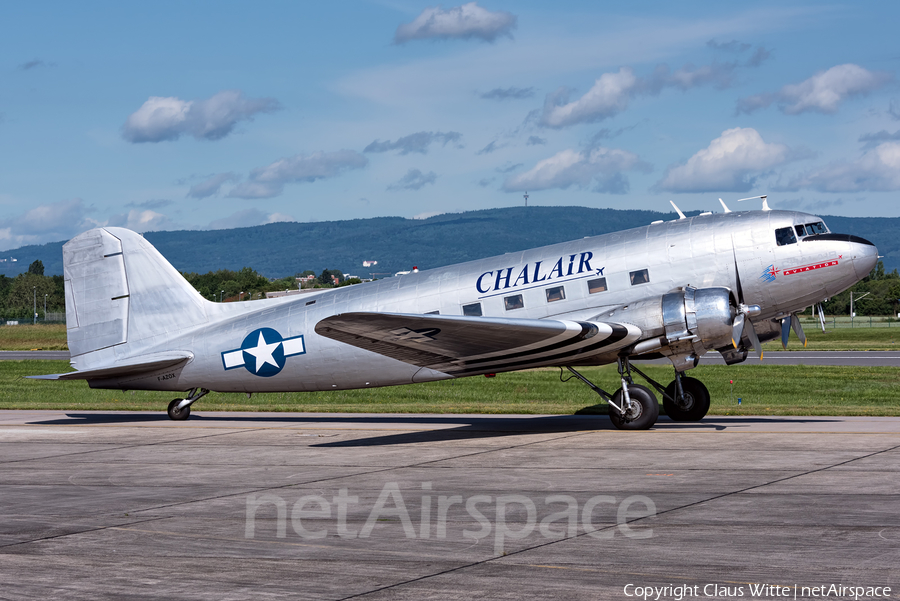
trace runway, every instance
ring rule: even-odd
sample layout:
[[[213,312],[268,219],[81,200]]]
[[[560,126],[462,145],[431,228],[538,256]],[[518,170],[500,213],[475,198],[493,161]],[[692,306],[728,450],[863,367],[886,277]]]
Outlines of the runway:
[[[692,587],[701,598],[717,591],[764,585],[892,587],[892,599],[900,592],[900,489],[900,418],[836,417],[714,417],[695,424],[676,424],[664,418],[649,432],[620,432],[603,416],[525,416],[259,413],[215,413],[198,408],[187,422],[170,422],[161,412],[0,411],[0,578],[3,598],[280,599],[634,599],[636,587]],[[673,588],[659,598],[677,599]]]
[[[900,367],[900,350],[896,351],[791,351],[787,352],[779,351],[764,353],[763,364],[786,365],[864,366],[889,366]],[[69,360],[70,356],[68,351],[0,351],[0,360],[26,360],[30,359]],[[717,352],[709,352],[702,357],[701,364],[712,365],[723,365],[724,361]],[[760,363],[755,353],[740,365],[755,365]],[[651,363],[668,364],[669,360],[664,358],[647,361],[635,360],[639,363]]]

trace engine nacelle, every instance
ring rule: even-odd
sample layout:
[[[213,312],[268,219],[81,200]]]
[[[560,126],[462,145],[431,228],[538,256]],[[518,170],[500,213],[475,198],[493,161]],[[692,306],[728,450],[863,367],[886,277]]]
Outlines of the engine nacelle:
[[[661,306],[666,339],[671,343],[687,339],[698,339],[706,350],[731,345],[732,329],[735,313],[729,288],[716,287],[697,289],[687,286],[684,290],[663,295]]]
[[[631,323],[641,328],[647,338],[635,345],[634,354],[658,352],[669,357],[676,369],[682,371],[696,366],[700,356],[710,349],[732,348],[732,327],[736,313],[735,304],[730,289],[723,287],[712,287],[699,289],[688,287],[679,290],[612,310],[598,316],[599,320]]]

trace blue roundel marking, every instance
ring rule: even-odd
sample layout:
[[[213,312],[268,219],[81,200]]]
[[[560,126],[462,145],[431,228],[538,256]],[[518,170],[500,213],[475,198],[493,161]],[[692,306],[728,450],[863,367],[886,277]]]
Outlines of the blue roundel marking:
[[[252,374],[261,377],[269,377],[277,375],[285,366],[288,357],[306,354],[303,334],[287,338],[283,338],[280,333],[271,328],[260,328],[251,332],[243,339],[240,348],[221,352],[223,367],[226,371],[242,367]]]
[[[282,336],[275,330],[271,328],[260,328],[247,335],[241,345],[245,367],[250,373],[264,377],[270,377],[279,373],[285,367],[285,356]]]

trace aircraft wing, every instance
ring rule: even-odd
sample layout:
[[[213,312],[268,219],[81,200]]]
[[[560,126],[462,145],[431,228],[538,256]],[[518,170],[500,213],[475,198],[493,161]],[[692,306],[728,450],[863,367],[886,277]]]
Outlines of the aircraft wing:
[[[641,330],[634,326],[614,323],[556,320],[514,319],[480,317],[355,312],[336,315],[320,320],[314,330],[323,336],[415,365],[458,376],[506,371],[544,365],[576,365],[580,359],[616,350],[631,344],[641,336]]]
[[[30,379],[55,380],[99,379],[113,377],[134,376],[176,366],[193,358],[193,354],[188,352],[176,351],[175,352],[159,353],[142,357],[123,360],[104,367],[58,374],[31,376],[25,376]]]

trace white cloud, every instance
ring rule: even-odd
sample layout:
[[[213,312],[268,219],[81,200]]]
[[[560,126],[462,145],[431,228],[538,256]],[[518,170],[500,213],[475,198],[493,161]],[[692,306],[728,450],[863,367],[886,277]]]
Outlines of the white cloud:
[[[227,182],[239,180],[237,174],[229,172],[214,175],[199,183],[191,186],[187,194],[188,197],[200,199],[209,197],[218,193],[222,185]]]
[[[708,147],[697,152],[685,164],[671,167],[661,181],[657,184],[658,188],[672,192],[746,191],[751,189],[760,174],[780,164],[798,158],[786,145],[771,143],[765,143],[759,133],[753,128],[733,128],[723,132],[721,136],[713,140]]]
[[[850,162],[844,161],[833,163],[822,169],[797,177],[784,188],[790,190],[807,188],[823,192],[900,191],[900,142],[889,141],[881,144],[865,152],[859,159]]]
[[[280,195],[283,191],[283,184],[273,183],[265,183],[249,181],[241,183],[234,187],[228,192],[227,196],[235,198],[251,199],[266,198],[270,198]]]
[[[439,6],[427,8],[410,23],[400,25],[395,32],[394,42],[399,44],[418,39],[459,39],[478,38],[492,43],[497,37],[505,35],[511,37],[511,31],[516,27],[516,17],[509,12],[501,11],[489,11],[479,6],[474,1],[445,10]]]
[[[234,213],[226,217],[211,221],[206,229],[218,230],[219,229],[230,229],[244,227],[249,227],[277,222],[294,221],[291,216],[280,213],[273,213],[269,214],[256,208],[249,208]]]
[[[616,73],[605,73],[596,80],[593,86],[584,96],[573,102],[566,102],[567,91],[561,90],[547,97],[540,121],[542,125],[558,128],[574,124],[602,120],[625,110],[638,85],[638,79],[630,68],[623,67]]]
[[[429,146],[433,143],[441,142],[444,147],[451,142],[455,143],[459,148],[462,135],[458,132],[432,132],[421,131],[399,138],[396,142],[386,141],[383,142],[377,139],[364,148],[363,152],[374,152],[378,153],[399,150],[399,155],[405,155],[411,153],[427,154]]]
[[[151,97],[135,112],[130,115],[123,127],[123,137],[131,143],[154,142],[177,139],[184,134],[188,134],[202,140],[217,140],[231,133],[238,121],[251,120],[256,113],[273,111],[279,108],[278,102],[272,98],[248,99],[239,90],[225,90],[205,100],[187,101],[174,97]]]
[[[266,223],[287,222],[292,222],[296,221],[292,216],[285,214],[276,212],[269,215],[267,219]]]
[[[122,227],[127,228],[137,232],[156,231],[176,229],[177,227],[167,216],[148,209],[143,210],[133,209],[127,213],[112,215],[104,225]]]
[[[734,72],[740,65],[736,62],[714,62],[696,67],[689,64],[673,71],[665,64],[658,64],[648,77],[638,77],[630,67],[621,67],[618,72],[610,72],[602,74],[587,93],[571,103],[568,99],[569,90],[563,88],[547,96],[538,122],[545,127],[559,128],[581,123],[590,123],[609,118],[626,110],[631,100],[641,95],[656,95],[666,88],[676,88],[684,91],[704,85],[713,85],[721,89],[730,86]]]
[[[433,172],[424,173],[418,169],[412,168],[399,180],[393,184],[389,185],[386,189],[395,191],[400,190],[418,190],[428,184],[434,184],[438,175]]]
[[[812,111],[830,114],[836,112],[843,101],[851,97],[863,95],[876,90],[892,79],[891,74],[870,71],[855,64],[843,64],[818,73],[808,79],[796,84],[785,85],[778,93],[766,93],[743,98],[738,101],[737,112],[749,113],[777,102],[783,113],[791,115]]]
[[[286,183],[308,182],[335,177],[346,171],[365,167],[368,163],[368,159],[356,151],[348,150],[342,150],[334,152],[317,152],[307,155],[297,155],[279,160],[267,166],[256,168],[251,171],[249,181],[240,184],[231,189],[227,196],[242,198],[269,198],[281,194]]]
[[[651,168],[636,155],[624,150],[598,147],[588,151],[565,150],[539,162],[530,170],[507,178],[503,185],[503,189],[508,192],[549,189],[554,188],[565,189],[574,185],[585,189],[594,181],[594,192],[623,193],[627,191],[629,186],[628,181],[620,172],[624,171],[637,170],[647,171]]]
[[[67,240],[80,233],[97,225],[95,221],[86,216],[89,211],[82,199],[76,198],[34,207],[18,216],[0,220],[0,246],[7,249],[25,245]]]
[[[497,88],[493,89],[488,92],[480,94],[481,99],[505,100],[514,99],[524,99],[534,97],[534,87],[523,88],[510,87],[508,88]]]

